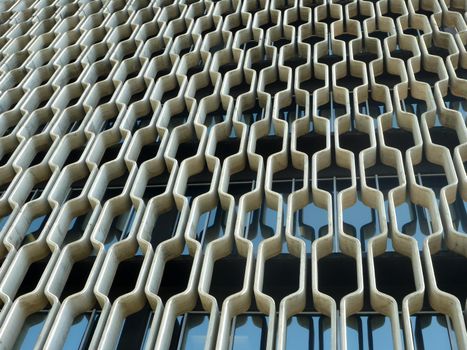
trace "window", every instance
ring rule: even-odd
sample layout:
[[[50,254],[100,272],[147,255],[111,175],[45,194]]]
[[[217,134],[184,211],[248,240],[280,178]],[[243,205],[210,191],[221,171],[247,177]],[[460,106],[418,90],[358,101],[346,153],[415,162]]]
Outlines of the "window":
[[[445,349],[457,349],[457,341],[449,319],[447,316],[441,314],[429,313],[421,313],[411,317],[411,323],[414,340],[414,345],[416,349],[430,350]]]
[[[65,340],[64,344],[63,349],[71,349],[82,350],[87,349],[90,343],[96,326],[99,319],[100,314],[100,310],[93,310],[80,315],[75,318],[70,328]]]
[[[130,315],[125,319],[121,332],[118,344],[116,348],[120,350],[129,349],[144,349],[148,334],[154,314],[147,303],[142,309],[135,313]]]
[[[116,216],[113,220],[110,228],[106,237],[105,244],[105,249],[108,250],[115,243],[126,238],[131,230],[134,221],[136,209],[132,206],[131,208],[120,215]]]
[[[13,348],[13,349],[17,350],[22,349],[32,349],[37,341],[44,325],[49,311],[44,311],[36,312],[27,317],[20,333]]]
[[[350,317],[347,321],[347,346],[348,350],[373,349],[389,350],[394,349],[394,342],[392,334],[391,323],[389,318],[379,314],[358,314]]]
[[[317,206],[312,201],[303,208],[295,212],[293,218],[294,222],[293,227],[293,232],[294,236],[298,237],[305,241],[306,245],[306,252],[311,254],[311,245],[314,240],[327,234],[329,229],[328,222],[328,215],[327,210]],[[299,182],[295,182],[294,190],[298,190],[303,185]]]
[[[218,205],[209,211],[202,213],[198,220],[196,231],[196,239],[202,243],[203,249],[205,249],[208,244],[214,240],[219,238],[224,235],[227,216],[227,212],[223,210],[221,205],[219,202]]]
[[[21,243],[21,246],[26,245],[24,244],[30,243],[38,239],[48,220],[49,216],[50,215],[46,214],[44,215],[38,216],[32,220],[32,221],[29,226]]]
[[[266,316],[261,314],[244,314],[238,316],[234,319],[233,328],[232,344],[231,349],[234,350],[261,350],[266,349],[266,345],[268,324],[268,320]]]
[[[184,315],[178,316],[175,322],[170,349],[171,350],[204,350],[209,323],[209,319],[208,314],[194,312],[192,313],[188,313]]]
[[[357,186],[358,189],[356,202],[350,207],[343,209],[343,218],[344,222],[343,227],[345,233],[359,239],[362,251],[367,251],[367,241],[381,232],[378,217],[377,211],[364,204],[361,197],[361,191],[360,186]]]
[[[300,314],[290,318],[287,325],[286,344],[286,349],[331,349],[331,326],[330,319],[325,316],[317,314]]]
[[[409,198],[407,196],[406,202],[396,207],[397,226],[402,233],[410,236],[417,240],[420,251],[423,246],[423,242],[432,231],[431,222],[427,209],[421,206],[411,203]]]

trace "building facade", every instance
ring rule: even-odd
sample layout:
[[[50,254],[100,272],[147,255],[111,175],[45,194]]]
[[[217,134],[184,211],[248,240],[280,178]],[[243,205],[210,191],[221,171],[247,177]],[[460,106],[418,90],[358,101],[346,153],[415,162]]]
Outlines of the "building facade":
[[[7,0],[0,2],[0,349],[325,349],[467,349],[466,319],[467,307],[467,126],[467,27],[466,2],[457,0],[47,0]]]

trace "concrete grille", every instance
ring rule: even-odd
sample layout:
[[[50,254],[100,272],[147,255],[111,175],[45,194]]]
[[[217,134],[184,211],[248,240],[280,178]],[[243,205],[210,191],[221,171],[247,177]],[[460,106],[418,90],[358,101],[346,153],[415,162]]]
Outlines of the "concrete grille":
[[[0,330],[0,348],[94,348],[196,349],[187,339],[188,315],[202,314],[208,322],[197,349],[238,349],[236,330],[254,314],[266,319],[260,344],[263,349],[294,348],[289,326],[301,317],[326,319],[330,341],[323,348],[354,349],[352,330],[355,317],[377,315],[388,321],[388,348],[424,349],[430,346],[414,325],[419,315],[434,314],[446,321],[448,342],[442,348],[467,349],[466,319],[467,301],[467,181],[465,163],[467,159],[467,29],[466,1],[432,0],[264,0],[173,0],[75,0],[7,0],[0,2]],[[28,327],[37,315],[43,315],[35,340],[28,346]],[[74,344],[71,335],[83,316],[90,324]],[[135,319],[143,319],[143,327],[132,326]],[[375,342],[369,348],[384,348]]]

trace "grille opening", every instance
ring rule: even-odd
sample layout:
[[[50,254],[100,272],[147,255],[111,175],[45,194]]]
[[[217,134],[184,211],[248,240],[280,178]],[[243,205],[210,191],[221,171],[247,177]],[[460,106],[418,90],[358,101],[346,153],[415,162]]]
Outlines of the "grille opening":
[[[263,293],[273,298],[277,308],[278,308],[282,299],[287,296],[295,292],[299,289],[300,269],[300,259],[290,254],[281,254],[265,261],[263,287]]]
[[[161,298],[164,304],[166,303],[169,298],[183,291],[187,288],[189,278],[191,273],[193,261],[193,257],[189,255],[183,255],[169,261],[165,264],[164,271],[159,290],[157,293]]]
[[[63,302],[67,297],[71,295],[79,292],[83,290],[86,284],[86,283],[95,261],[95,256],[90,256],[74,263],[61,294],[60,295],[60,301]]]
[[[132,291],[135,287],[139,274],[143,261],[143,259],[139,257],[137,258],[133,257],[126,260],[120,262],[116,272],[110,289],[108,293],[109,300],[112,303],[119,297]]]
[[[374,258],[374,260],[376,283],[378,290],[391,296],[395,299],[398,305],[399,309],[401,309],[403,298],[416,290],[411,259],[396,252],[388,252]]]
[[[244,282],[246,263],[246,259],[238,255],[230,255],[216,261],[214,265],[209,293],[215,297],[218,302],[218,307],[221,308],[223,303],[226,298],[242,290]],[[229,274],[225,272],[229,270]]]
[[[322,258],[318,262],[318,289],[322,292],[332,297],[336,302],[337,307],[339,308],[341,299],[348,294],[353,292],[358,289],[357,282],[357,269],[355,260],[351,257],[336,253]],[[335,277],[339,275],[339,279]]]
[[[34,290],[39,282],[46,268],[51,256],[50,252],[48,255],[36,261],[32,262],[27,271],[24,277],[22,282],[19,287],[14,298],[12,299],[17,299],[17,298]]]

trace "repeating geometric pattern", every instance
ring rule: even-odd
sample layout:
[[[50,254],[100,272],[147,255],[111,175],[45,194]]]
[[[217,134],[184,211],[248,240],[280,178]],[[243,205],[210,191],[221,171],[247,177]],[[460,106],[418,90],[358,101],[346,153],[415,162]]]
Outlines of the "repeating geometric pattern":
[[[115,349],[128,319],[146,309],[152,314],[141,348],[154,349],[184,348],[175,341],[179,317],[194,310],[205,312],[209,321],[202,349],[232,349],[234,321],[252,309],[267,317],[262,348],[285,349],[289,343],[287,329],[293,317],[307,311],[327,317],[330,333],[329,348],[350,349],[348,330],[350,317],[365,310],[389,319],[393,349],[419,349],[412,317],[427,307],[449,319],[452,348],[467,349],[466,323],[467,193],[466,163],[467,159],[467,18],[465,1],[452,0],[254,0],[105,0],[7,0],[0,3],[0,252],[0,339],[3,349],[21,345],[23,326],[42,309],[48,312],[35,341],[35,349],[66,349],[67,336],[78,318],[92,310],[101,310],[84,348]],[[408,277],[410,288],[395,292]],[[457,262],[442,275],[445,261]],[[333,269],[333,257],[344,263]],[[393,288],[383,282],[393,278]]]

